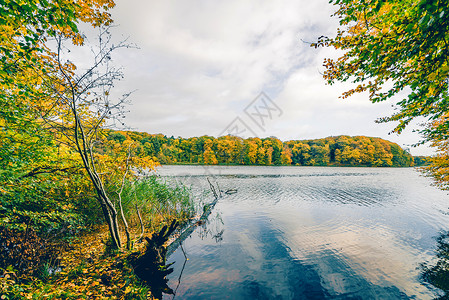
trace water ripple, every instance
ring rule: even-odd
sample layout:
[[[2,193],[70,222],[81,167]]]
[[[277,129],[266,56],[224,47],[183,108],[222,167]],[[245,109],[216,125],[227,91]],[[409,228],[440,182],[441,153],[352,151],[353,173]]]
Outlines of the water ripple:
[[[189,258],[178,292],[179,299],[338,299],[432,299],[438,294],[437,290],[421,282],[419,267],[421,263],[431,261],[435,245],[433,237],[438,235],[441,228],[449,224],[449,216],[440,212],[447,211],[446,194],[430,186],[428,180],[417,175],[412,169],[320,168],[306,168],[226,167],[211,169],[222,189],[235,188],[239,192],[225,197],[218,202],[216,210],[220,212],[223,224],[217,227],[213,220],[208,223],[212,230],[224,230],[220,241],[213,239],[213,233],[201,239],[198,232],[185,242],[185,249]],[[170,177],[194,185],[196,191],[209,188],[202,167],[175,167],[167,171],[179,170],[190,175],[173,172]],[[169,261],[183,261],[183,254],[177,250]],[[168,278],[175,283],[180,274],[178,269]]]

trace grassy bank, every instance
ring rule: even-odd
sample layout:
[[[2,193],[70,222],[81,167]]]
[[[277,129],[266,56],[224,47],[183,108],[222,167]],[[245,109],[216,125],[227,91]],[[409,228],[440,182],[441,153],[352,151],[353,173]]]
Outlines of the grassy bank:
[[[156,176],[149,176],[140,181],[126,181],[121,195],[124,214],[127,218],[132,244],[132,250],[113,251],[109,248],[108,229],[104,223],[94,227],[91,230],[53,240],[46,243],[36,235],[36,239],[31,242],[30,237],[35,234],[20,235],[14,240],[16,244],[8,244],[11,249],[19,244],[28,246],[20,253],[16,253],[16,257],[1,257],[0,282],[0,299],[143,299],[152,298],[148,287],[143,284],[135,275],[129,260],[129,254],[143,251],[145,246],[141,237],[150,237],[155,232],[175,219],[182,223],[187,222],[195,215],[195,209],[190,190],[185,186],[178,184],[168,184]],[[44,252],[52,254],[44,257],[32,253],[42,251],[42,244],[47,245]],[[8,243],[2,237],[4,246]],[[122,240],[127,240],[123,232]],[[124,227],[123,221],[119,226]],[[111,199],[116,203],[118,199]]]

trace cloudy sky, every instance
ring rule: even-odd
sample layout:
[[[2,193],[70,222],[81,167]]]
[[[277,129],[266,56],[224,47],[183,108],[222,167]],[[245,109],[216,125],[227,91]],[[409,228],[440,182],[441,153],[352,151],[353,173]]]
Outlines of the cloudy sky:
[[[389,134],[395,124],[375,124],[375,119],[388,115],[393,111],[390,103],[372,104],[364,93],[347,99],[339,99],[339,95],[351,86],[347,84],[326,85],[320,74],[323,70],[322,63],[324,57],[337,57],[338,53],[330,49],[313,49],[307,44],[322,35],[333,35],[339,23],[331,15],[335,8],[325,0],[269,0],[244,0],[210,1],[202,0],[180,1],[129,0],[118,2],[112,13],[117,28],[113,32],[115,38],[127,37],[140,48],[125,50],[116,54],[114,61],[124,67],[125,78],[116,88],[121,91],[135,90],[131,97],[132,104],[125,123],[135,130],[184,137],[207,135],[218,136],[237,121],[254,135],[261,137],[276,136],[282,140],[319,138],[334,135],[362,135],[380,137],[396,142],[405,148],[419,140],[419,136],[410,129],[401,135]],[[410,149],[413,155],[429,154],[430,150],[424,147]],[[261,92],[265,93],[271,100],[255,99]]]

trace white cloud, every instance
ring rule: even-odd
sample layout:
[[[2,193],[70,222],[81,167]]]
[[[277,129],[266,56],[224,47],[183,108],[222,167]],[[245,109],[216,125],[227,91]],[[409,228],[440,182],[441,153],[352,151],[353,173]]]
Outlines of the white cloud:
[[[120,93],[126,90],[137,90],[132,96],[132,104],[126,123],[138,130],[177,136],[217,135],[237,116],[242,116],[244,108],[263,90],[281,107],[284,112],[280,118],[271,120],[262,136],[276,136],[282,139],[323,137],[338,134],[378,136],[403,144],[418,142],[418,137],[409,133],[398,138],[386,135],[394,126],[373,124],[376,118],[387,115],[391,110],[389,104],[371,104],[365,95],[358,95],[345,100],[337,99],[346,85],[327,86],[318,72],[323,70],[322,59],[334,55],[331,49],[312,49],[305,41],[314,41],[318,36],[334,34],[338,20],[330,17],[334,9],[327,0],[301,1],[282,0],[278,1],[240,0],[220,1],[169,1],[130,0],[118,2],[112,14],[119,27],[114,30],[115,36],[127,36],[139,46],[139,50],[120,51],[114,60],[125,67],[126,78],[117,88]]]

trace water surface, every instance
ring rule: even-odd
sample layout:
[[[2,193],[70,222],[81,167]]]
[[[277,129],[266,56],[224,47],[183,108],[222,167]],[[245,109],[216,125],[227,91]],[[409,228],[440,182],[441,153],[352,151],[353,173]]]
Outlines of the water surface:
[[[449,222],[447,193],[430,186],[430,180],[420,176],[413,168],[340,168],[318,167],[258,167],[236,166],[229,167],[177,166],[164,166],[157,171],[162,176],[191,185],[195,193],[208,188],[207,177],[216,179],[223,191],[235,187],[239,192],[221,198],[213,211],[208,223],[198,229],[182,244],[189,260],[185,262],[183,251],[179,249],[169,258],[169,262],[177,261],[174,265],[175,270],[169,277],[169,285],[176,290],[175,298],[182,299],[432,299],[442,292],[419,279],[422,272],[420,264],[432,262],[435,256],[436,238],[443,230],[447,230]],[[164,299],[172,299],[171,294]]]

